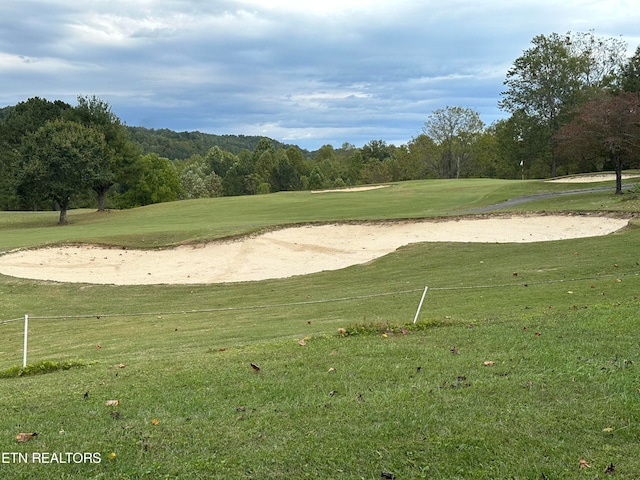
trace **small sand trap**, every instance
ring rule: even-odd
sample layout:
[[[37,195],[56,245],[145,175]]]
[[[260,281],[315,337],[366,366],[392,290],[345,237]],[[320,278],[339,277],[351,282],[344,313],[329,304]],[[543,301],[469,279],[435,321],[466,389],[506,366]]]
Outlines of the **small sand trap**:
[[[126,285],[141,284],[185,284],[253,281],[302,275],[327,270],[335,270],[367,262],[390,253],[407,244],[421,242],[482,242],[487,243],[536,242],[605,235],[627,226],[627,220],[599,217],[575,216],[521,216],[511,217],[470,218],[444,221],[396,222],[360,224],[333,224],[285,228],[239,240],[214,242],[196,246],[184,246],[162,250],[132,250],[86,246],[70,246],[16,251],[0,256],[0,273],[16,277],[67,282]]]
[[[548,180],[548,182],[553,183],[589,183],[615,180],[616,178],[615,174],[590,174],[588,175],[579,175],[568,177],[564,177]],[[623,180],[640,177],[640,174],[622,174],[621,178]]]
[[[312,190],[311,193],[313,194],[326,193],[358,192],[372,190],[389,187],[389,185],[372,185],[368,186],[352,187],[335,189],[317,190]]]

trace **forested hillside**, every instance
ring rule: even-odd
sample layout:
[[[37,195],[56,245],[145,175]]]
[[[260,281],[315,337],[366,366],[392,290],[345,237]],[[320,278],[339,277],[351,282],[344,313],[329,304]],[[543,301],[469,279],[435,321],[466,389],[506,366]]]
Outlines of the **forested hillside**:
[[[195,155],[204,156],[212,147],[216,146],[225,151],[236,154],[243,150],[254,151],[263,137],[257,136],[233,135],[220,135],[204,133],[198,131],[190,132],[177,132],[167,129],[151,129],[135,126],[127,126],[131,140],[141,147],[143,153],[154,153],[169,159],[185,159]],[[290,146],[269,138],[276,149],[288,148]],[[303,153],[309,153],[303,149]]]

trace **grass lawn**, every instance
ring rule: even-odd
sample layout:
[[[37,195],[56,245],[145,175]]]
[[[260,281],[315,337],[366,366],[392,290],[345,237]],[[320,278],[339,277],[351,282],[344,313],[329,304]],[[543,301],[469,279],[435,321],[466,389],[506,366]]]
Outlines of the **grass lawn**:
[[[29,362],[82,361],[83,366],[45,374],[0,378],[0,477],[5,478],[203,478],[240,479],[313,478],[548,479],[601,478],[640,479],[640,396],[638,312],[640,308],[640,229],[632,228],[604,237],[526,244],[427,243],[410,245],[366,265],[279,280],[213,285],[100,286],[36,281],[0,276],[0,373],[22,363],[22,315],[30,314]],[[148,248],[242,234],[283,224],[453,215],[518,196],[588,187],[529,181],[466,180],[409,182],[367,192],[311,194],[307,192],[180,202],[105,214],[73,212],[69,227],[56,227],[54,212],[0,212],[0,250],[57,243],[90,242]],[[639,213],[640,202],[631,195],[614,196],[612,190],[520,205],[512,211],[528,210]],[[411,324],[425,284],[429,287],[417,326]],[[18,432],[37,432],[39,436],[23,444],[15,441]],[[76,464],[72,453],[94,454]],[[50,463],[33,463],[43,451]],[[51,463],[53,453],[68,463]],[[120,400],[117,406],[105,406],[106,400]]]

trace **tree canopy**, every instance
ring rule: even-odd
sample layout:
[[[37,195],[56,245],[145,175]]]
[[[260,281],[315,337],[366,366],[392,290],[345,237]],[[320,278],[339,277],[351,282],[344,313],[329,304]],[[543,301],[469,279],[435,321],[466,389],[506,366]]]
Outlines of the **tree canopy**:
[[[101,164],[105,159],[106,143],[104,137],[97,129],[68,120],[56,119],[47,122],[36,131],[28,134],[22,142],[22,165],[18,180],[18,192],[24,199],[52,199],[60,209],[59,224],[67,224],[67,210],[73,197],[92,185],[102,168]]]

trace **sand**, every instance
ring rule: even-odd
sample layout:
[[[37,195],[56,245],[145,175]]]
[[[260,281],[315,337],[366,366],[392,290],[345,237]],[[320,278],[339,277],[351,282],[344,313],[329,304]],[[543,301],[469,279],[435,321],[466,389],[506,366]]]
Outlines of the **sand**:
[[[388,254],[405,245],[418,242],[485,242],[489,243],[536,242],[606,235],[627,226],[627,220],[592,216],[573,216],[541,215],[528,216],[469,218],[435,221],[411,221],[355,224],[330,224],[285,228],[233,241],[224,241],[159,250],[136,250],[90,246],[71,246],[15,251],[0,256],[0,273],[14,277],[80,283],[129,285],[140,284],[192,284],[254,281],[308,274],[328,270],[335,270],[367,262]]]
[[[548,180],[548,182],[555,183],[589,183],[615,180],[616,178],[615,174],[587,174],[585,175],[579,175],[568,177],[564,177]],[[640,177],[640,174],[622,174],[621,179],[623,180]]]

